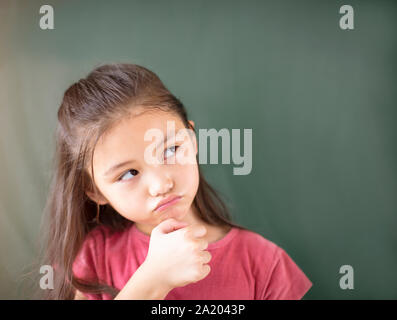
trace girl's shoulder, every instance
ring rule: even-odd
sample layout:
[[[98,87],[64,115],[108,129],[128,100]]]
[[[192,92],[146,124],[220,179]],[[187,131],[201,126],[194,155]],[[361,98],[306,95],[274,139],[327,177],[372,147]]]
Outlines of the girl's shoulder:
[[[252,272],[259,284],[262,290],[259,296],[262,299],[300,299],[309,289],[313,285],[300,268],[286,251],[275,243],[256,232],[248,230],[239,229],[238,235],[235,238],[235,245],[240,247],[233,251],[239,254],[239,260],[250,264]],[[240,253],[244,253],[242,257]]]
[[[86,245],[93,243],[98,247],[103,246],[106,244],[107,246],[117,242],[122,238],[127,236],[131,226],[128,226],[121,230],[115,229],[108,225],[102,224],[95,227],[89,231],[85,238],[84,243]]]
[[[235,244],[242,246],[251,248],[255,250],[262,249],[266,249],[267,252],[271,252],[275,253],[281,248],[272,241],[266,238],[260,234],[254,231],[244,228],[239,228],[235,238]]]

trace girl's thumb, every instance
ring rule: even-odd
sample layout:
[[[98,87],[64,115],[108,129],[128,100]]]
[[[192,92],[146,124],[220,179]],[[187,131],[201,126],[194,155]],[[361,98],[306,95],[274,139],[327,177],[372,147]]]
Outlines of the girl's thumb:
[[[189,225],[187,222],[179,221],[173,218],[171,218],[163,221],[158,225],[155,227],[156,231],[162,234],[166,234],[179,229],[182,228],[183,228]]]

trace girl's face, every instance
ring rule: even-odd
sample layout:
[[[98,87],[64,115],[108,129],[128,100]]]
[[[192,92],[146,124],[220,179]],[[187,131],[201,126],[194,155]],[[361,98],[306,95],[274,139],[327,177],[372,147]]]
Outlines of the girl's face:
[[[181,220],[190,220],[193,213],[191,206],[196,194],[199,183],[198,167],[196,158],[197,150],[197,143],[195,135],[182,141],[176,141],[175,136],[180,129],[186,129],[182,121],[178,116],[171,113],[157,110],[148,112],[142,112],[143,109],[136,109],[132,116],[123,119],[101,137],[94,150],[93,165],[95,183],[102,195],[97,195],[87,192],[89,197],[100,204],[109,204],[121,215],[139,225],[141,230],[148,233],[158,224],[165,219],[171,217]],[[160,144],[160,157],[164,163],[145,161],[145,152],[149,145],[160,143],[153,138],[149,141],[144,140],[145,133],[151,129],[155,129],[162,134],[166,141]],[[161,211],[155,210],[158,203],[170,196],[181,196],[180,200],[174,204]],[[167,132],[167,121],[173,121],[175,128],[175,132]],[[183,154],[185,161],[183,165],[177,160]],[[194,127],[193,121],[188,122]]]

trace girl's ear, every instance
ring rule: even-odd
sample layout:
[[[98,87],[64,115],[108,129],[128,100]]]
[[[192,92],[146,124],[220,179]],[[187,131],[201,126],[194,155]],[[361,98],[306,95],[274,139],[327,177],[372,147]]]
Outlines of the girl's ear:
[[[196,156],[198,152],[197,141],[196,135],[194,135],[194,139],[193,144],[194,142],[195,149],[196,151],[195,152]],[[195,132],[195,125],[193,120],[188,120],[189,123],[192,127]]]
[[[104,205],[108,203],[108,202],[105,197],[97,193],[95,193],[91,191],[87,190],[85,193],[91,200],[100,205]]]

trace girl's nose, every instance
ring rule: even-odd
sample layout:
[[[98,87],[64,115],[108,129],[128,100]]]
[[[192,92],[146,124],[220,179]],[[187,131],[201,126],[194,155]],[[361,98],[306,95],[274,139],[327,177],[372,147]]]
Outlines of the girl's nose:
[[[157,172],[158,173],[153,173],[147,176],[147,181],[149,194],[153,197],[155,197],[162,194],[165,194],[171,191],[174,185],[173,181],[172,180],[168,175]]]

